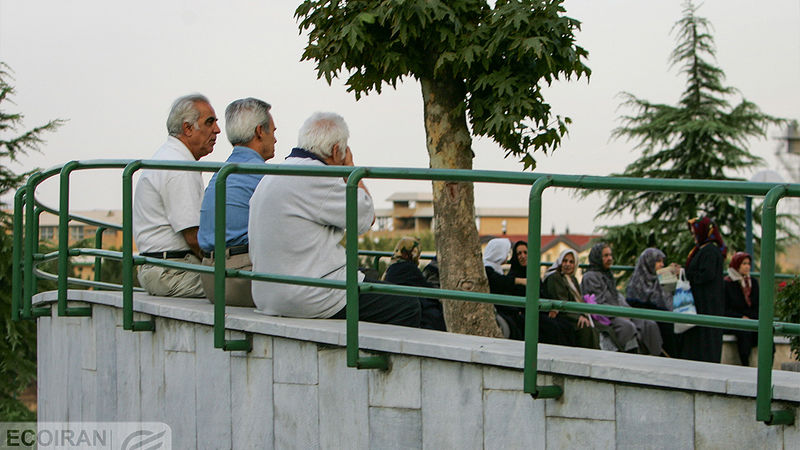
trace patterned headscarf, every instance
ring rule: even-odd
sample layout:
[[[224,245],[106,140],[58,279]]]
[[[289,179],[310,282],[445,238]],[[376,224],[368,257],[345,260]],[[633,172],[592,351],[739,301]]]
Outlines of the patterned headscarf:
[[[739,269],[745,260],[750,260],[752,266],[752,258],[747,252],[737,252],[733,256],[728,269],[728,275],[725,280],[738,281],[742,289],[747,307],[752,306],[751,296],[752,282],[749,274],[740,274]]]
[[[393,263],[402,260],[410,261],[416,264],[419,264],[420,248],[420,243],[416,238],[410,237],[402,237],[395,247],[391,262]]]
[[[632,276],[628,284],[626,291],[627,298],[635,298],[643,301],[660,302],[662,299],[666,304],[662,306],[672,309],[671,298],[667,299],[659,282],[655,267],[657,261],[664,260],[665,254],[660,250],[656,248],[646,248],[640,255],[638,259]]]
[[[509,239],[505,238],[496,238],[489,241],[485,249],[483,258],[484,266],[491,267],[496,272],[503,275],[502,264],[506,262],[511,248],[511,243]]]
[[[690,219],[688,223],[689,228],[693,235],[696,243],[688,255],[686,263],[687,268],[694,256],[700,248],[708,242],[712,242],[716,243],[724,259],[727,254],[727,249],[717,226],[707,215],[700,218]]]

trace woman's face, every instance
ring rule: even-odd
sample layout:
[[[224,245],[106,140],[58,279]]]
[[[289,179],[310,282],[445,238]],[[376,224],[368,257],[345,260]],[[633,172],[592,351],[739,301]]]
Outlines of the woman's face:
[[[745,258],[742,262],[738,270],[739,274],[744,275],[749,275],[751,268],[751,262],[749,258]]]
[[[570,275],[574,274],[575,270],[575,260],[572,253],[567,253],[564,257],[561,264],[561,270],[562,274],[566,275]]]
[[[611,248],[609,247],[605,247],[602,251],[602,259],[603,267],[606,269],[610,269],[610,268],[613,264],[614,261]]]
[[[656,261],[654,267],[655,271],[657,271],[663,268],[664,267],[664,263],[663,259],[659,259],[661,260]]]
[[[516,249],[515,254],[521,266],[525,267],[527,266],[528,250],[526,245],[519,245]]]

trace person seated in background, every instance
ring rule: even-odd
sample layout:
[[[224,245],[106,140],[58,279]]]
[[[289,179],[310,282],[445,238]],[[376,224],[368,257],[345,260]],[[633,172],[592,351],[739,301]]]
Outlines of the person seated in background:
[[[194,264],[200,264],[202,255],[197,238],[203,189],[202,173],[196,171],[145,169],[136,184],[132,213],[133,237],[141,256]],[[166,123],[169,135],[166,141],[150,159],[191,162],[196,161],[212,152],[220,130],[214,110],[205,96],[198,94],[191,94],[177,99],[172,105]],[[199,273],[147,264],[138,266],[138,279],[141,285],[150,295],[182,297],[203,297],[203,292]]]
[[[759,286],[758,281],[750,276],[752,265],[752,258],[747,252],[737,252],[733,256],[724,279],[725,305],[725,315],[731,317],[758,320],[759,300]],[[741,330],[727,330],[726,332],[732,334],[736,337],[736,343],[741,366],[749,366],[751,350],[757,346],[757,333],[753,331]]]
[[[508,258],[512,243],[506,238],[495,238],[488,243],[484,251],[483,259],[491,293],[508,295],[525,296],[527,281],[525,276],[505,275],[502,266]],[[539,319],[539,341],[543,343],[562,345],[574,345],[575,339],[568,325],[561,321],[550,318],[546,312],[540,312]],[[524,340],[525,324],[525,309],[521,307],[501,305],[495,305],[499,325],[505,337],[517,340]],[[525,251],[527,256],[527,245]]]
[[[565,249],[546,272],[542,284],[542,297],[548,299],[584,302],[580,287],[575,275],[578,260],[577,253],[571,249]],[[548,313],[550,318],[557,319],[568,322],[576,337],[575,344],[579,347],[599,349],[599,332],[589,314],[561,312],[553,310]]]
[[[341,244],[346,224],[346,179],[340,177],[296,175],[266,175],[260,181],[251,199],[248,232],[251,258],[255,272],[346,281],[346,253]],[[257,311],[269,315],[303,318],[346,319],[346,290],[260,281],[252,281],[252,295]],[[354,166],[353,156],[348,145],[349,131],[344,119],[339,114],[318,112],[309,117],[299,129],[298,144],[282,164],[309,167],[340,166]],[[420,303],[418,298],[366,292],[359,294],[359,319],[363,321],[420,327]],[[357,232],[362,235],[369,229],[375,218],[373,202],[364,182],[360,179],[357,190]],[[359,272],[358,281],[365,281],[364,275]]]
[[[391,283],[400,285],[433,288],[432,284],[427,281],[423,273],[419,268],[420,246],[419,241],[412,237],[404,237],[396,244],[391,262],[384,275],[384,280]],[[421,328],[446,331],[445,324],[441,302],[437,299],[425,298],[420,298],[421,312]]]
[[[594,244],[589,254],[589,267],[583,276],[581,283],[581,290],[584,295],[594,295],[597,304],[630,307],[623,295],[617,291],[615,279],[610,269],[614,261],[611,248],[605,243]],[[639,319],[630,319],[622,317],[610,317],[610,324],[617,336],[617,340],[624,345],[617,350],[628,352],[636,351],[653,355],[660,355],[662,351],[662,339],[657,325],[654,321]]]
[[[226,162],[262,164],[274,156],[276,140],[275,135],[276,128],[270,110],[271,106],[262,100],[251,98],[235,100],[226,109],[225,115],[227,138],[234,147]],[[226,181],[226,224],[225,237],[226,241],[225,264],[226,269],[251,270],[252,266],[248,253],[248,224],[250,199],[262,177],[261,174],[236,174],[229,175]],[[198,234],[199,245],[204,252],[203,265],[214,267],[215,223],[215,200],[217,175],[215,172],[206,188],[200,210],[200,224]],[[251,292],[251,283],[249,279],[239,278],[226,278],[225,305],[254,307]],[[215,298],[213,274],[201,274],[201,280],[206,297],[213,303]]]
[[[626,300],[633,307],[673,311],[673,295],[665,291],[659,280],[658,271],[664,267],[665,254],[660,250],[652,247],[644,250],[639,256],[632,276],[626,288]],[[657,322],[663,342],[662,347],[664,352],[668,355],[674,355],[676,349],[674,327],[673,323],[663,322]],[[676,275],[680,268],[676,263],[669,266]]]
[[[510,268],[508,272],[509,276],[527,279],[527,267],[528,247],[526,241],[518,241],[513,245],[510,262]]]

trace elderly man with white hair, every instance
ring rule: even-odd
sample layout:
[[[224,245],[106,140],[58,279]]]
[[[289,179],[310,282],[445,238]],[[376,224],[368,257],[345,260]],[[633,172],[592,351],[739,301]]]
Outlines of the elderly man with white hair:
[[[254,271],[275,274],[312,277],[333,280],[345,280],[345,249],[339,244],[343,237],[346,221],[345,180],[339,177],[265,175],[251,197],[249,226],[250,254]],[[308,318],[345,318],[346,295],[344,290],[257,281],[252,281],[252,296],[258,311],[269,315]],[[348,145],[349,131],[344,119],[336,113],[315,113],[305,121],[299,132],[298,147],[294,148],[283,164],[305,166],[353,166],[353,157]],[[359,295],[359,319],[365,321],[419,327],[421,310],[418,298],[369,293]],[[358,234],[366,232],[374,220],[374,211],[372,199],[364,183],[359,181],[358,198]],[[359,273],[359,281],[363,281],[364,275]]]
[[[276,140],[274,119],[270,113],[271,105],[261,100],[253,98],[234,100],[225,110],[225,125],[227,138],[234,147],[226,162],[262,164],[274,156]],[[224,256],[227,269],[251,270],[252,264],[248,255],[248,227],[250,199],[262,177],[260,174],[232,174],[226,180],[226,251]],[[214,174],[206,188],[200,211],[200,225],[198,233],[198,242],[204,253],[202,264],[213,267],[215,259],[214,251],[215,241],[215,199],[217,174]],[[250,280],[242,278],[226,278],[225,304],[233,306],[253,306]],[[202,274],[201,278],[206,297],[213,303],[215,298],[214,285],[214,275]]]
[[[199,264],[201,254],[197,238],[200,216],[200,208],[204,186],[201,173],[192,171],[145,169],[142,173],[136,185],[132,211],[133,233],[137,248],[142,256]],[[153,156],[154,160],[196,161],[212,152],[220,131],[214,111],[205,95],[193,94],[176,99],[167,118],[168,139]],[[138,267],[138,278],[141,285],[150,295],[184,297],[202,297],[203,291],[198,273],[145,264]]]

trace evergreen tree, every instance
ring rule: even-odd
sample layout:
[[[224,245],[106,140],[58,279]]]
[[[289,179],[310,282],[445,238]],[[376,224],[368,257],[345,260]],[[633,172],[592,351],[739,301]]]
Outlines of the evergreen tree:
[[[4,332],[0,343],[0,421],[31,420],[36,417],[17,399],[22,391],[29,386],[36,376],[36,331],[35,322],[26,320],[15,322],[11,321],[12,245],[12,227],[10,215],[6,212],[8,205],[3,204],[0,210],[0,326]],[[18,113],[9,113],[4,109],[15,89],[8,83],[11,79],[10,68],[0,61],[0,158],[6,161],[0,168],[0,196],[5,196],[20,186],[31,172],[16,174],[8,166],[8,162],[15,162],[29,151],[37,150],[39,145],[44,142],[42,137],[45,132],[54,131],[64,121],[54,120],[17,135],[18,128],[22,123],[23,116]]]
[[[642,155],[617,176],[648,178],[670,178],[714,180],[737,180],[731,175],[762,164],[762,160],[747,150],[749,138],[766,138],[767,126],[781,124],[783,120],[763,113],[756,105],[744,99],[733,107],[726,98],[739,93],[735,88],[723,85],[724,72],[714,64],[715,48],[708,21],[696,15],[696,7],[690,2],[686,2],[682,18],[672,27],[678,43],[670,58],[673,66],[678,66],[687,79],[686,88],[677,105],[655,104],[625,92],[622,105],[634,110],[635,114],[621,117],[622,123],[611,136],[635,142]],[[744,250],[745,219],[744,198],[740,196],[651,192],[609,191],[606,202],[596,217],[612,217],[627,213],[633,214],[634,222],[626,225],[599,227],[612,247],[620,264],[633,264],[644,247],[653,246],[663,249],[669,261],[682,263],[694,243],[687,227],[687,219],[707,214],[717,222],[729,247],[738,250]]]

